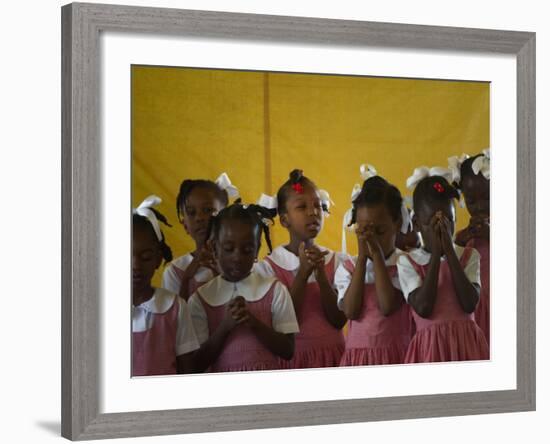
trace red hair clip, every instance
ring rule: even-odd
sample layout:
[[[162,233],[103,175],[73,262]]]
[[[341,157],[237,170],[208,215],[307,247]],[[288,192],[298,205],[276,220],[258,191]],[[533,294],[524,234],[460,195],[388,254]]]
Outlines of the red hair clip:
[[[433,188],[439,193],[443,193],[445,190],[441,183],[437,182],[433,184]]]
[[[292,188],[296,193],[301,194],[303,193],[303,186],[299,183],[294,183],[296,184],[292,184]]]

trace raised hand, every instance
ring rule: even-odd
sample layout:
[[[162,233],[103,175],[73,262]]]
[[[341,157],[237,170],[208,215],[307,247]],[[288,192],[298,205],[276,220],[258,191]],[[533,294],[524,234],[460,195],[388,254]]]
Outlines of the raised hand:
[[[441,224],[442,212],[438,210],[433,216],[429,223],[430,227],[430,233],[429,231],[431,253],[437,257],[441,257],[443,253],[443,249],[441,239]]]
[[[439,220],[440,228],[441,245],[444,254],[448,256],[454,249],[452,237],[452,233],[451,224],[449,220],[446,216],[442,215]]]

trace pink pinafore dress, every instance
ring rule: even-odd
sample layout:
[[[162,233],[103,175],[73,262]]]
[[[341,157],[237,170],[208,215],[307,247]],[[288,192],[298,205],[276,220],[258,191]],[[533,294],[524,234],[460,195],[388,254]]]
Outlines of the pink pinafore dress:
[[[209,281],[200,281],[196,279],[196,275],[195,274],[188,282],[188,293],[187,293],[190,297],[199,288],[203,285]],[[181,282],[185,271],[175,266],[173,266],[175,271]]]
[[[468,247],[474,248],[480,253],[480,267],[481,285],[480,300],[475,312],[475,318],[476,322],[484,333],[488,344],[490,345],[490,242],[486,239],[475,238],[470,240],[467,244]]]
[[[413,309],[412,311],[416,326],[416,332],[407,350],[404,363],[457,361],[474,360],[484,360],[489,358],[489,352],[487,342],[483,333],[475,321],[473,313],[469,314],[465,313],[460,305],[454,289],[450,270],[447,261],[442,261],[439,271],[437,296],[432,314],[429,318],[422,318]],[[428,265],[419,265],[411,257],[407,256],[417,273],[425,280]],[[465,248],[459,262],[464,268],[467,263],[472,252],[472,248]]]
[[[223,372],[269,370],[280,369],[279,358],[266,348],[245,325],[239,325],[230,333],[225,342],[223,350],[218,358],[211,366],[208,371],[213,372]],[[275,281],[263,298],[256,301],[246,301],[249,311],[259,320],[269,327],[272,327],[272,313],[271,309],[274,293]],[[226,311],[226,304],[218,306],[211,306],[204,300],[199,291],[197,294],[207,315],[208,327],[211,333],[215,332],[222,321]]]
[[[306,286],[305,293],[300,314],[296,313],[300,331],[295,336],[295,349],[294,356],[290,361],[280,360],[281,368],[288,369],[334,367],[339,366],[345,345],[344,337],[342,331],[332,326],[326,318],[323,311],[319,286],[317,282],[308,282]],[[268,257],[264,259],[271,265],[276,277],[290,290],[295,277],[292,271],[285,270]],[[335,262],[336,255],[334,254],[331,260],[324,266],[329,282],[334,282]]]
[[[394,312],[386,317],[380,311],[374,283],[364,283],[363,303],[359,318],[349,321],[345,345],[345,350],[340,363],[341,366],[377,365],[403,363],[406,351],[411,339],[412,320],[409,305],[404,303]],[[387,266],[390,277],[394,278],[397,273],[397,266]],[[351,261],[346,261],[344,267],[352,274],[355,266]],[[402,296],[399,290],[394,289]]]
[[[151,328],[145,331],[132,333],[132,376],[141,376],[177,374],[176,359],[176,336],[178,325],[179,301],[176,297],[170,309],[164,313],[155,313]]]

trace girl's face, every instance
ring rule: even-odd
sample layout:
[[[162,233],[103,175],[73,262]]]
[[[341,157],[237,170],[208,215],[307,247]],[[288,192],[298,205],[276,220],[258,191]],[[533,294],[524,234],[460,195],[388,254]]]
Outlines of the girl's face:
[[[490,213],[490,182],[481,174],[476,175],[469,175],[464,177],[461,182],[462,189],[467,209],[471,216],[476,218],[489,219]]]
[[[413,219],[413,223],[415,230],[421,233],[424,248],[430,253],[432,250],[432,232],[431,221],[435,214],[439,211],[449,220],[449,235],[452,239],[455,228],[455,208],[452,200],[441,200],[443,201],[425,202],[420,205],[418,209],[415,208]]]
[[[214,240],[214,250],[217,262],[223,278],[231,282],[240,281],[249,275],[252,269],[258,253],[259,247],[259,243],[258,228],[248,223],[244,223],[238,220],[227,220],[221,226],[217,239]]]
[[[203,187],[196,187],[191,192],[187,198],[183,209],[183,218],[182,223],[186,231],[193,239],[197,245],[203,245],[206,239],[209,221],[212,215],[220,211],[223,207],[214,190]]]
[[[162,256],[158,242],[152,229],[142,226],[134,226],[133,230],[132,247],[132,284],[133,292],[138,292],[150,288],[151,284],[151,280],[156,270],[160,265],[162,261]]]
[[[358,230],[363,231],[368,225],[372,226],[375,236],[383,251],[385,258],[395,249],[395,243],[396,235],[399,229],[400,224],[400,220],[394,221],[391,216],[386,206],[381,204],[370,206],[360,206],[356,211],[356,221]]]
[[[286,212],[280,216],[281,225],[289,230],[292,235],[303,241],[314,239],[320,232],[323,226],[324,216],[320,197],[317,189],[309,185],[303,185],[303,193],[298,193],[292,190],[286,202]]]

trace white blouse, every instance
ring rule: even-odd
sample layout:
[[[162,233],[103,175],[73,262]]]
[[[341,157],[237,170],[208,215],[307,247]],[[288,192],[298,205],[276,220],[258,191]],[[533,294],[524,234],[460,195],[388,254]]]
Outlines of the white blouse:
[[[287,334],[292,333],[298,333],[299,329],[291,297],[286,287],[274,278],[265,276],[253,271],[243,280],[236,282],[230,282],[218,276],[202,286],[198,291],[203,299],[210,305],[215,307],[224,305],[237,296],[242,296],[246,301],[253,302],[261,300],[275,283],[271,308],[273,329],[278,332]],[[196,291],[189,300],[189,304],[192,322],[198,339],[201,344],[207,340],[210,335],[206,313],[198,295]]]
[[[420,265],[426,265],[430,262],[431,254],[422,248],[417,248],[405,253],[398,258],[397,263],[399,279],[405,300],[408,300],[409,294],[421,286],[423,281],[421,277],[414,268],[405,254],[410,255],[411,259]],[[477,250],[472,249],[472,253],[464,269],[464,271],[469,281],[480,286],[481,281],[480,276],[480,256]],[[460,259],[464,251],[464,248],[455,244],[454,247],[458,258]],[[445,261],[446,257],[442,255],[441,260]]]
[[[344,263],[341,263],[336,270],[335,275],[335,281],[334,283],[338,292],[338,307],[342,310],[344,297],[345,293],[351,282],[352,274],[345,268]],[[367,259],[366,267],[366,271],[364,279],[365,284],[371,284],[375,282],[374,264],[371,259]],[[404,253],[400,250],[396,249],[385,261],[385,266],[392,266],[396,265],[399,255]],[[397,273],[391,278],[392,284],[396,289],[401,290],[399,279]],[[354,257],[349,257],[348,260],[351,260],[355,266],[358,257]]]
[[[162,288],[156,288],[152,298],[145,302],[137,306],[132,305],[132,333],[144,332],[152,328],[156,314],[161,314],[167,312],[173,305],[177,297],[179,302],[179,307],[177,321],[176,344],[176,355],[178,356],[192,351],[199,348],[199,343],[196,336],[191,319],[189,308],[186,302],[174,293]]]

